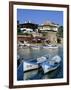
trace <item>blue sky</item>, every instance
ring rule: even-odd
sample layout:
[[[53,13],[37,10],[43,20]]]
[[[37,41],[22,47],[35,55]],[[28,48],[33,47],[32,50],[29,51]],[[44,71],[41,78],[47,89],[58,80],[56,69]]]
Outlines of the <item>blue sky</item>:
[[[26,21],[30,21],[37,24],[42,24],[47,21],[50,21],[60,25],[63,25],[63,11],[56,11],[44,10],[40,10],[26,9],[17,9],[17,21],[18,19],[20,23],[24,23]]]

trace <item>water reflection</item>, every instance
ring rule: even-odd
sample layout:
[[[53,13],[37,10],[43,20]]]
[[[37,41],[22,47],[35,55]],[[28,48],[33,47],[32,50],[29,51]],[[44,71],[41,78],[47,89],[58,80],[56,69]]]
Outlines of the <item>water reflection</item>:
[[[24,73],[23,78],[25,80],[31,79],[31,77],[33,77],[37,75],[38,74],[38,70],[33,70],[35,71],[29,71]]]

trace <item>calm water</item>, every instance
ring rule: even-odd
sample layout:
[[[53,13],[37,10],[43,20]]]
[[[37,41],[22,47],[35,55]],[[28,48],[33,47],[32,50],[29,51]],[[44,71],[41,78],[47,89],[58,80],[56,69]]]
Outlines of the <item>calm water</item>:
[[[57,49],[44,49],[34,50],[29,48],[25,49],[18,49],[18,53],[21,57],[22,58],[23,56],[24,60],[30,60],[32,57],[32,59],[42,56],[47,55],[51,56],[49,57],[51,58],[56,55],[59,55],[60,56],[62,61],[61,62],[60,66],[55,70],[46,74],[44,74],[42,69],[35,70],[23,73],[22,71],[23,67],[22,69],[22,63],[20,67],[21,67],[19,71],[18,69],[17,78],[19,80],[32,80],[45,79],[49,79],[47,78],[52,79],[59,78],[63,78],[63,49],[61,46]]]

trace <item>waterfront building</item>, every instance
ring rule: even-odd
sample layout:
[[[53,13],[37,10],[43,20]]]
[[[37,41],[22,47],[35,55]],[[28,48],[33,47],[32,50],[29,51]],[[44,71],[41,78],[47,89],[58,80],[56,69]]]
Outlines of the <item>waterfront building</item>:
[[[50,22],[45,22],[45,23],[38,26],[38,28],[43,35],[43,37],[47,38],[50,42],[50,43],[55,44],[57,43],[57,38],[58,26],[59,28],[58,24],[57,24]]]
[[[53,23],[53,22],[48,21],[46,22],[45,23],[38,26],[38,29],[42,31],[40,32],[46,32],[51,31],[49,30],[56,31],[57,33],[58,29],[58,26],[59,28],[58,24]]]
[[[38,27],[38,25],[30,22],[29,20],[28,22],[22,23],[24,24],[19,24],[18,22],[17,27],[18,28],[23,32],[21,33],[28,33],[35,32]]]

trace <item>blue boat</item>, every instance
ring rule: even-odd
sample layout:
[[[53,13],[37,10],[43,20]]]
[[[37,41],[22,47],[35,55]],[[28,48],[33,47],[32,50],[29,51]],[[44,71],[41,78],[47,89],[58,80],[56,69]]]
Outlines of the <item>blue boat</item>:
[[[39,66],[36,59],[33,59],[29,61],[24,60],[26,61],[23,61],[23,70],[24,72],[36,69],[40,68],[39,67]]]
[[[41,63],[47,60],[47,57],[43,56],[40,57],[36,59],[35,57],[35,59],[31,59],[23,61],[23,70],[24,72],[36,69],[40,68],[40,63]]]
[[[44,74],[56,69],[60,66],[61,58],[61,57],[57,55],[55,56],[50,60],[48,60],[40,64],[44,72]]]
[[[42,56],[36,59],[24,60],[23,60],[22,64],[23,62],[23,72],[24,72],[37,69],[41,67],[42,67],[42,68],[45,74],[46,73],[50,71],[54,70],[58,67],[59,67],[61,59],[60,57],[56,55],[57,56],[55,56],[50,60],[49,56],[45,56],[47,55],[43,56]]]

